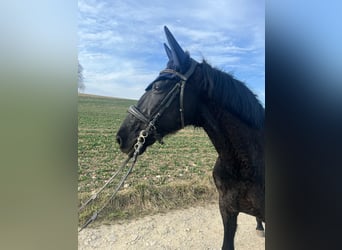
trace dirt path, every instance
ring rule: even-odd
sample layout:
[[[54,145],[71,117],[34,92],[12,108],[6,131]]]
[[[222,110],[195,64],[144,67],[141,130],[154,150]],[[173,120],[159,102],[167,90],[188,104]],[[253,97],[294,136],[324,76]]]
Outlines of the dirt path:
[[[223,228],[218,208],[218,204],[212,204],[205,207],[198,207],[182,210],[177,210],[164,214],[160,214],[146,217],[141,219],[129,221],[122,224],[105,225],[95,228],[88,228],[79,233],[78,240],[78,249],[82,249],[86,250],[91,249],[113,249],[117,250],[126,249],[132,250],[135,249],[140,250],[145,249],[149,250],[184,249],[208,249],[212,250],[221,248],[223,236]],[[265,250],[265,238],[258,236],[254,227],[256,226],[255,218],[244,214],[240,213],[238,220],[238,228],[235,239],[235,245],[237,250],[245,250],[247,249],[260,250]]]

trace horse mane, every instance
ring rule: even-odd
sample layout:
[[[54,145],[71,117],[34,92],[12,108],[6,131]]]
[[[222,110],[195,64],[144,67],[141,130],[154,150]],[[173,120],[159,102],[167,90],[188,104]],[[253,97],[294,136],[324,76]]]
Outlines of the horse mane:
[[[263,106],[262,106],[254,93],[242,82],[234,78],[230,75],[209,65],[204,59],[201,66],[204,73],[205,79],[201,88],[211,103],[219,106],[232,113],[251,126],[258,128],[262,128],[264,125],[264,120],[265,114]]]

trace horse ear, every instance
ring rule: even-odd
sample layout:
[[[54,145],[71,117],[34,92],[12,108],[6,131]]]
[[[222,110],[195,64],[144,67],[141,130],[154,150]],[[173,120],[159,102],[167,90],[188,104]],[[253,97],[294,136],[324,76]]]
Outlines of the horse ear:
[[[166,46],[168,45],[164,43],[164,47],[167,55],[170,61],[172,58],[172,52],[168,46]]]
[[[173,36],[169,30],[166,26],[164,26],[164,30],[172,53],[172,58],[174,62],[174,64],[180,67],[181,67],[184,62],[186,62],[187,58],[187,56],[176,40]]]

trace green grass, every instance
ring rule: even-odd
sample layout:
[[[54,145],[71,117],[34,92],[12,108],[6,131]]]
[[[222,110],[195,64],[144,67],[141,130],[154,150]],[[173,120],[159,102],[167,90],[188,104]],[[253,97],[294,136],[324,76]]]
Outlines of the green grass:
[[[164,139],[165,144],[161,145],[157,143],[147,149],[145,153],[139,157],[133,171],[125,182],[125,186],[119,192],[117,196],[106,208],[97,220],[101,222],[130,218],[175,208],[185,207],[210,201],[217,195],[212,179],[212,169],[217,156],[216,152],[207,136],[202,129],[188,127],[173,135]],[[120,150],[115,140],[116,133],[127,113],[127,108],[137,101],[83,95],[79,95],[78,106],[78,162],[79,180],[78,189],[79,203],[86,200],[107,181],[127,157]],[[96,202],[80,213],[80,225],[91,215],[94,210],[102,206],[117,184],[113,183]]]

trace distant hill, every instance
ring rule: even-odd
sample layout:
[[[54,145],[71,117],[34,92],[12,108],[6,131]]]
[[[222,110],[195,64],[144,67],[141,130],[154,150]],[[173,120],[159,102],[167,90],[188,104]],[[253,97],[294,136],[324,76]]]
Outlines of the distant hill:
[[[126,100],[137,101],[133,99],[123,98],[112,97],[106,96],[96,95],[90,94],[78,93],[78,96],[81,97],[86,97],[101,98],[106,98],[113,99]]]

